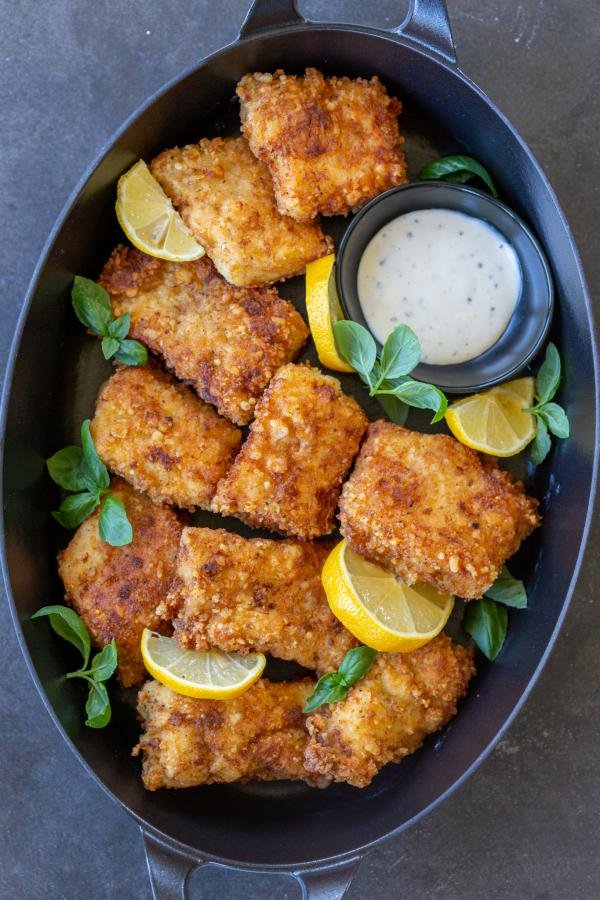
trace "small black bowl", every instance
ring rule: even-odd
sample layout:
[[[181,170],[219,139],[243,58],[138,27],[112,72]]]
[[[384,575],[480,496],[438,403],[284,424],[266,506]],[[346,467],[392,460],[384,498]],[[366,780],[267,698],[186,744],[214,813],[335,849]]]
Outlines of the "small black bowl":
[[[548,263],[538,242],[524,223],[513,211],[487,194],[473,188],[444,182],[422,182],[394,188],[378,196],[359,211],[344,234],[337,256],[337,287],[342,308],[346,317],[368,327],[360,305],[357,287],[357,273],[362,254],[373,236],[388,222],[405,213],[423,209],[440,208],[462,212],[485,221],[498,230],[513,247],[518,257],[522,272],[522,290],[513,315],[501,337],[487,350],[472,360],[452,365],[434,365],[420,364],[412,373],[417,379],[434,384],[449,393],[469,393],[478,391],[515,376],[535,357],[546,339],[551,324],[554,302],[553,284]]]

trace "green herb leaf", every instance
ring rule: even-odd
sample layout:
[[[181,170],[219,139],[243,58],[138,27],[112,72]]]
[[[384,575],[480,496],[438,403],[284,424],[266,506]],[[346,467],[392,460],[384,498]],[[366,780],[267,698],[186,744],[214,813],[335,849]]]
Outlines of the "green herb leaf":
[[[86,667],[89,659],[91,643],[89,633],[83,620],[71,608],[61,605],[49,605],[38,610],[30,617],[33,619],[45,616],[49,617],[50,625],[58,635],[73,645],[81,654],[83,658],[83,668]]]
[[[138,366],[146,365],[148,358],[148,354],[147,350],[142,344],[135,340],[126,339],[121,341],[120,346],[114,356],[115,360],[125,365]]]
[[[108,360],[115,355],[122,343],[118,339],[111,337],[104,337],[101,343],[101,347],[104,358]]]
[[[88,696],[85,708],[87,716],[85,724],[89,727],[94,728],[103,728],[110,722],[111,716],[111,708],[107,690],[104,684],[99,682],[91,682]]]
[[[471,636],[477,645],[487,658],[493,661],[498,655],[504,643],[507,632],[508,616],[506,606],[485,598],[481,600],[467,602],[462,623],[463,629]]]
[[[302,711],[306,713],[312,712],[323,704],[337,702],[345,698],[348,688],[337,673],[331,672],[321,677],[317,683],[312,693],[308,698]]]
[[[378,652],[364,645],[362,645],[347,652],[337,672],[330,672],[320,678],[314,690],[307,700],[302,712],[308,713],[327,703],[334,703],[345,698],[348,689],[365,675],[370,669]]]
[[[537,416],[536,429],[536,435],[530,446],[530,457],[534,465],[540,465],[547,456],[551,448],[551,440],[549,436],[547,427],[544,421],[541,417]]]
[[[82,448],[75,446],[68,446],[54,454],[46,461],[47,469],[53,481],[66,490],[75,491],[89,490],[92,486]]]
[[[118,318],[113,320],[108,327],[107,332],[107,336],[114,338],[120,341],[127,337],[129,332],[131,319],[130,314],[126,312]]]
[[[433,385],[420,382],[406,378],[399,381],[392,388],[395,397],[412,407],[433,410],[435,414],[432,420],[432,424],[441,420],[444,416],[448,405],[448,401],[443,392]]]
[[[485,596],[495,601],[514,608],[527,608],[527,595],[524,585],[522,581],[513,577],[505,566],[502,571],[492,586],[486,592]]]
[[[409,406],[400,400],[392,394],[388,394],[376,393],[376,399],[386,414],[393,423],[402,426],[405,424],[409,411]]]
[[[90,432],[90,420],[86,419],[82,424],[81,429],[81,439],[84,456],[89,472],[95,483],[100,490],[104,490],[108,488],[110,483],[109,475],[106,467],[98,455]]]
[[[362,678],[370,669],[377,655],[377,651],[365,645],[362,645],[347,652],[343,660],[338,669],[338,674],[342,679],[344,684],[349,687]]]
[[[333,323],[334,338],[337,350],[341,357],[359,373],[367,383],[371,385],[371,374],[376,358],[376,344],[369,331],[358,323],[346,319]]]
[[[407,325],[400,325],[389,334],[382,349],[380,360],[380,379],[392,380],[409,374],[418,364],[421,357],[421,349],[419,341],[413,330]]]
[[[72,288],[71,295],[73,308],[78,319],[88,328],[98,335],[103,336],[107,333],[108,327],[114,318],[108,294],[105,289],[92,280],[79,276],[75,276]]]
[[[99,533],[102,540],[114,546],[120,547],[131,543],[133,536],[132,527],[128,519],[123,502],[119,499],[109,494],[104,501],[100,514],[99,521]]]
[[[479,177],[487,186],[493,197],[497,197],[498,193],[490,174],[484,166],[472,157],[465,155],[451,155],[439,159],[424,166],[417,176],[419,180],[450,180],[455,182],[459,181],[458,174],[462,183],[474,177]]]
[[[117,650],[114,637],[111,642],[103,647],[103,649],[93,657],[90,669],[90,674],[95,681],[99,682],[108,680],[114,672],[117,666]]]
[[[65,498],[57,511],[53,511],[52,515],[61,526],[67,529],[71,529],[75,528],[90,516],[100,502],[100,495],[98,491],[87,491],[71,495]]]
[[[554,397],[560,383],[561,377],[561,363],[560,356],[556,347],[551,341],[547,346],[546,350],[545,359],[540,368],[536,376],[535,383],[535,393],[539,404],[545,404]]]
[[[568,419],[564,410],[560,405],[553,402],[547,402],[540,406],[537,411],[537,416],[543,419],[549,431],[558,438],[564,439],[569,437],[570,433],[570,428]]]

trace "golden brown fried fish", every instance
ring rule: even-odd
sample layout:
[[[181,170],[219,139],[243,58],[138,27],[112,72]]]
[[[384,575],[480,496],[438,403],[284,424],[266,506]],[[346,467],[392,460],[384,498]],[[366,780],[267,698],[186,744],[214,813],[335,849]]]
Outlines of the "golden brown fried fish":
[[[360,555],[383,566],[407,583],[421,581],[443,591],[468,599],[480,598],[498,576],[504,563],[539,523],[538,502],[524,493],[523,485],[497,466],[495,460],[478,454],[449,436],[417,433],[387,422],[378,421],[371,424],[351,477],[344,486],[340,503],[341,530],[353,550]]]
[[[306,767],[312,772],[360,787],[367,786],[380,769],[389,762],[398,762],[420,747],[425,737],[442,727],[456,712],[456,703],[466,692],[469,681],[474,673],[472,651],[454,643],[446,635],[442,634],[423,647],[409,653],[380,654],[365,677],[350,689],[345,700],[321,708],[306,719],[310,737],[305,756]]]
[[[114,547],[101,540],[98,531],[98,510],[79,526],[68,546],[58,554],[59,572],[65,587],[67,601],[83,619],[96,646],[101,646],[116,638],[120,682],[126,687],[141,681],[146,673],[140,650],[141,635],[144,627],[161,631],[165,628],[155,608],[165,596],[173,575],[182,528],[173,510],[156,505],[143,495],[137,493],[124,481],[116,478],[111,484],[111,493],[122,500],[133,529],[133,540],[128,546]]]
[[[235,515],[250,525],[302,538],[310,538],[330,533],[334,526],[334,513],[343,480],[356,454],[367,423],[366,417],[356,401],[343,393],[338,380],[311,366],[289,364],[278,371],[256,408],[256,417],[250,428],[250,433],[227,476],[219,483],[212,509],[225,515]]]
[[[144,730],[133,754],[143,754],[142,778],[146,789],[181,788],[213,783],[226,783],[236,781],[304,780],[313,785],[323,787],[329,783],[329,777],[312,774],[305,769],[303,760],[307,736],[302,708],[314,686],[312,679],[275,683],[262,678],[240,697],[223,701],[194,699],[177,694],[155,681],[148,681],[138,694],[138,710]]]
[[[283,71],[248,74],[238,83],[237,92],[241,101],[242,129],[255,155],[266,163],[273,179],[277,205],[280,212],[299,221],[309,221],[319,213],[329,216],[347,214],[390,187],[406,182],[406,168],[397,119],[402,107],[398,100],[389,96],[376,76],[369,80],[332,77],[326,78],[316,69],[309,68],[302,77],[286,75]]]
[[[164,151],[151,163],[151,171],[172,201],[190,230],[205,249],[221,275],[234,285],[252,287],[268,284],[303,273],[307,263],[331,252],[333,244],[316,223],[303,224],[280,214],[276,207],[271,177],[266,166],[254,157],[244,138],[202,139],[198,144]]]
[[[129,481],[137,490],[146,492],[153,500],[192,510],[196,508],[209,509],[218,481],[226,474],[241,443],[241,431],[217,414],[213,408],[197,398],[191,390],[154,366],[119,368],[100,390],[91,430],[98,453],[109,469]]]
[[[254,415],[254,406],[277,369],[294,358],[310,334],[301,316],[271,288],[253,289],[235,288],[219,276],[207,257],[190,263],[173,263],[153,258],[131,248],[118,246],[103,269],[100,282],[109,293],[115,315],[129,313],[131,317],[130,335],[164,358],[167,366],[181,379],[191,384],[204,400],[214,405],[223,416],[240,425],[248,423]]]
[[[337,669],[345,654],[358,643],[330,611],[320,578],[323,565],[332,544],[291,540],[247,539],[221,529],[183,528],[175,576],[168,595],[159,610],[166,618],[174,620],[175,637],[182,646],[202,650],[215,647],[232,652],[260,651],[282,659],[293,660],[308,668],[321,672]]]

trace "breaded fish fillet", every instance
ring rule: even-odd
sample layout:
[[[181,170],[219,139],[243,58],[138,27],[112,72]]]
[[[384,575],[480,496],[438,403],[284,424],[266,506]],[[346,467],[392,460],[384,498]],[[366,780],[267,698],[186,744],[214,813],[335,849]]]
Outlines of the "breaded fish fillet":
[[[175,576],[168,595],[159,610],[165,618],[174,619],[175,637],[182,646],[197,649],[216,647],[231,652],[260,651],[282,659],[293,660],[320,673],[337,669],[345,654],[358,643],[330,611],[320,578],[323,564],[331,548],[331,544],[290,540],[246,539],[225,530],[189,527],[183,529]]]
[[[369,80],[334,77],[325,78],[317,69],[308,68],[302,77],[286,75],[281,69],[273,73],[255,73],[244,76],[236,88],[241,101],[242,129],[255,155],[266,163],[272,176],[279,211],[299,221],[309,221],[319,213],[329,216],[346,214],[387,189],[406,182],[406,168],[397,119],[402,107],[398,100],[389,96],[376,76]]]
[[[96,646],[102,646],[115,638],[118,652],[118,672],[121,683],[126,687],[141,681],[146,673],[139,648],[143,627],[163,631],[165,626],[157,612],[157,606],[165,596],[173,575],[181,531],[181,526],[174,512],[166,507],[156,505],[143,495],[135,492],[126,482],[116,478],[111,484],[111,493],[123,501],[133,532],[133,540],[128,546],[114,547],[101,540],[98,531],[98,510],[79,526],[68,546],[58,554],[59,573],[64,583],[66,600],[83,619]]]
[[[137,490],[145,492],[156,502],[161,502],[192,510],[196,508],[209,509],[218,481],[226,474],[241,443],[241,432],[195,395],[193,391],[156,367],[148,365],[141,367],[121,366],[103,386],[97,400],[91,431],[98,453],[109,469],[132,483]]]
[[[452,642],[448,636],[442,634],[418,650],[408,653],[380,654],[365,677],[350,689],[345,700],[321,708],[306,719],[310,738],[305,755],[305,766],[312,772],[360,787],[367,786],[380,769],[389,762],[398,762],[419,748],[426,736],[438,730],[455,715],[457,702],[466,692],[469,681],[474,673],[472,651]]]
[[[297,311],[272,288],[255,289],[235,288],[219,276],[211,262],[206,257],[190,263],[172,263],[147,256],[136,249],[118,246],[103,269],[100,282],[108,292],[116,316],[128,312],[131,317],[130,335],[164,358],[167,366],[182,380],[190,383],[204,400],[214,405],[222,415],[239,425],[247,424],[253,416],[255,404],[277,369],[294,358],[308,337],[308,328]]]
[[[317,223],[303,224],[281,215],[276,206],[271,177],[266,166],[254,157],[244,138],[216,138],[202,140],[196,144],[164,151],[151,163],[151,171],[172,201],[190,230],[202,245],[222,276],[236,286],[254,287],[268,284],[303,273],[307,263],[331,252],[333,245]]]
[[[419,581],[469,600],[481,597],[498,576],[504,563],[539,523],[538,502],[524,493],[523,485],[497,466],[495,460],[476,453],[449,436],[417,433],[387,422],[378,421],[371,424],[351,477],[345,485],[340,502],[341,529],[353,551],[386,568],[408,583]]]
[[[138,694],[138,712],[144,728],[139,743],[133,750],[133,755],[143,754],[142,776],[145,789],[182,788],[214,783],[256,780],[303,780],[313,785],[324,787],[329,783],[329,777],[315,775],[305,769],[303,760],[307,737],[302,707],[315,685],[311,679],[276,683],[261,679],[240,697],[223,701],[194,699],[175,693],[156,681],[148,681]]]
[[[250,428],[250,433],[227,476],[220,482],[213,503],[213,509],[225,515],[235,515],[250,525],[302,538],[310,538],[330,533],[334,526],[334,513],[343,480],[357,452],[367,424],[366,417],[356,401],[343,393],[338,380],[308,365],[289,364],[278,371],[256,408],[256,417]]]

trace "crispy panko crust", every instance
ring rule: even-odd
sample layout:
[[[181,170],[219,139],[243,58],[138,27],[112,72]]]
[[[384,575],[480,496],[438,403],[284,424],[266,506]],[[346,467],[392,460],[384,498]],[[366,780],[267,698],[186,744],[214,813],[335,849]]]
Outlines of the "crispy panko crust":
[[[156,610],[159,603],[165,596],[174,573],[181,531],[181,526],[173,510],[152,503],[147,497],[136,492],[124,481],[116,479],[111,482],[111,493],[122,500],[133,529],[133,540],[128,546],[114,547],[101,540],[98,531],[99,510],[79,526],[66,549],[58,554],[59,573],[64,583],[66,600],[83,619],[96,646],[101,646],[115,639],[117,645],[120,682],[126,687],[140,682],[146,674],[140,651],[141,634],[144,627],[159,631],[165,631],[165,625]]]
[[[305,765],[310,771],[359,787],[367,786],[380,769],[389,762],[398,762],[421,746],[425,737],[439,729],[455,715],[457,702],[466,692],[469,681],[474,672],[472,651],[452,642],[448,636],[442,634],[418,650],[409,653],[379,654],[367,676],[350,689],[345,700],[321,708],[306,719],[310,738],[305,755]]]
[[[387,422],[378,421],[371,424],[351,477],[344,486],[340,503],[341,530],[353,550],[360,555],[385,567],[407,583],[423,582],[443,591],[468,599],[480,598],[498,576],[506,559],[516,552],[520,544],[539,524],[538,501],[526,495],[522,484],[496,465],[496,461],[473,451],[449,436],[417,433]]]
[[[101,389],[91,425],[91,431],[98,453],[109,469],[129,481],[136,490],[145,492],[157,503],[166,503],[191,510],[196,508],[209,509],[218,481],[226,474],[241,443],[241,431],[216,413],[213,408],[197,398],[191,390],[154,366],[120,367]]]
[[[148,681],[138,694],[138,711],[144,730],[132,755],[143,753],[142,778],[145,788],[152,791],[161,788],[183,788],[206,784],[239,781],[303,780],[314,786],[325,787],[331,779],[306,771],[303,760],[307,737],[302,707],[315,685],[310,678],[297,681],[274,683],[262,678],[240,697],[224,701],[193,699],[176,693],[155,681]]]
[[[343,480],[357,452],[367,424],[366,417],[356,401],[343,393],[338,380],[309,365],[288,364],[279,370],[256,407],[256,417],[250,428],[250,433],[227,476],[220,482],[213,503],[213,509],[225,515],[235,515],[250,525],[301,538],[311,538],[330,533],[334,526],[334,513]]]
[[[387,189],[406,182],[406,167],[397,120],[402,107],[398,100],[389,96],[376,76],[369,80],[334,77],[325,78],[317,69],[309,68],[302,77],[286,75],[281,69],[272,74],[258,73],[245,75],[236,88],[241,102],[242,129],[255,155],[266,163],[272,176],[279,212],[300,221],[309,221],[319,213],[329,216],[347,214]]]
[[[254,156],[244,138],[202,139],[198,144],[164,151],[151,163],[151,171],[172,201],[190,230],[202,245],[222,276],[236,286],[255,287],[303,274],[307,263],[331,252],[333,245],[317,223],[304,224],[281,215],[276,206],[271,177],[266,166]]]
[[[159,610],[165,618],[174,619],[175,637],[182,646],[202,650],[216,647],[231,652],[260,651],[282,659],[293,660],[320,673],[337,669],[346,652],[358,643],[330,611],[320,578],[323,564],[332,546],[329,542],[320,543],[289,540],[246,539],[223,530],[190,527],[183,529],[174,579],[167,597]]]
[[[310,333],[300,314],[272,288],[252,289],[234,287],[219,276],[211,262],[206,257],[190,263],[172,263],[150,257],[132,248],[118,245],[105,266],[99,281],[109,293],[115,315],[131,314],[130,335],[164,358],[165,363],[181,379],[191,384],[202,399],[214,405],[222,415],[239,425],[248,424],[254,413],[254,407],[276,369],[295,358]]]

